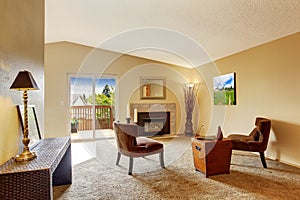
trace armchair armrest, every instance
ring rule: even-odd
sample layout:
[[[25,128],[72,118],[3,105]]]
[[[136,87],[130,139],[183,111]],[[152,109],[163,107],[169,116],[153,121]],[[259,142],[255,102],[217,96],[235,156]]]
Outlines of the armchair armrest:
[[[262,142],[258,141],[248,141],[246,142],[250,145],[261,146],[264,144]]]
[[[247,142],[249,146],[249,150],[252,151],[257,152],[261,152],[265,151],[266,147],[266,146],[263,142],[257,141],[249,141]]]

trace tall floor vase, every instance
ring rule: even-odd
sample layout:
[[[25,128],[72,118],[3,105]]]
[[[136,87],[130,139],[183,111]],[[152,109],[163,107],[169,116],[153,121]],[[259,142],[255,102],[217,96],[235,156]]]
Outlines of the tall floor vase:
[[[196,100],[198,89],[198,84],[186,84],[183,90],[184,90],[185,106],[186,112],[186,116],[185,131],[184,131],[186,136],[193,136],[194,134],[192,119],[193,112]]]
[[[192,114],[188,113],[190,114],[187,114],[185,126],[185,135],[188,136],[193,136],[194,134],[193,127],[192,118]]]

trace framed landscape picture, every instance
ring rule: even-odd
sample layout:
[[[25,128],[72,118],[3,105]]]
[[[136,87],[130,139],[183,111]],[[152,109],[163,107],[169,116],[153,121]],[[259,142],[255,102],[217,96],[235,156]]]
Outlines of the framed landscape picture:
[[[34,105],[29,105],[27,106],[28,116],[28,136],[30,140],[29,147],[33,147],[34,146],[41,140],[41,136],[38,123],[37,118],[35,107]],[[24,134],[24,106],[22,105],[17,105],[18,114],[21,126],[23,132]]]
[[[226,74],[214,77],[213,79],[214,95],[214,105],[236,105],[236,75],[233,71],[233,73]]]

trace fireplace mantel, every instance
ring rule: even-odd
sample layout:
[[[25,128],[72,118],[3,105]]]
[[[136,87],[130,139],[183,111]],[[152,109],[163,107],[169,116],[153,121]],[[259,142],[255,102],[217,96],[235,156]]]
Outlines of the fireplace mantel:
[[[170,134],[176,134],[176,104],[174,103],[131,103],[130,106],[130,111],[131,119],[134,119],[134,110],[136,107],[137,111],[138,112],[170,112]]]

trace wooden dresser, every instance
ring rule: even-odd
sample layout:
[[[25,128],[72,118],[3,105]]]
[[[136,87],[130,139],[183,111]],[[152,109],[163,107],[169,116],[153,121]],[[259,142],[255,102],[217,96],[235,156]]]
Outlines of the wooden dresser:
[[[36,152],[37,156],[34,160],[27,162],[17,162],[12,158],[2,165],[0,167],[0,199],[29,200],[36,200],[38,199],[49,200],[53,198],[52,193],[52,185],[63,185],[72,183],[71,145],[70,137],[64,137],[62,138],[50,138],[42,139],[39,144],[30,150]]]
[[[213,175],[226,173],[229,174],[230,172],[230,166],[232,150],[232,141],[228,139],[218,140],[205,140],[194,138],[192,140],[192,146],[194,162],[195,169],[205,174],[206,176],[207,177]]]

